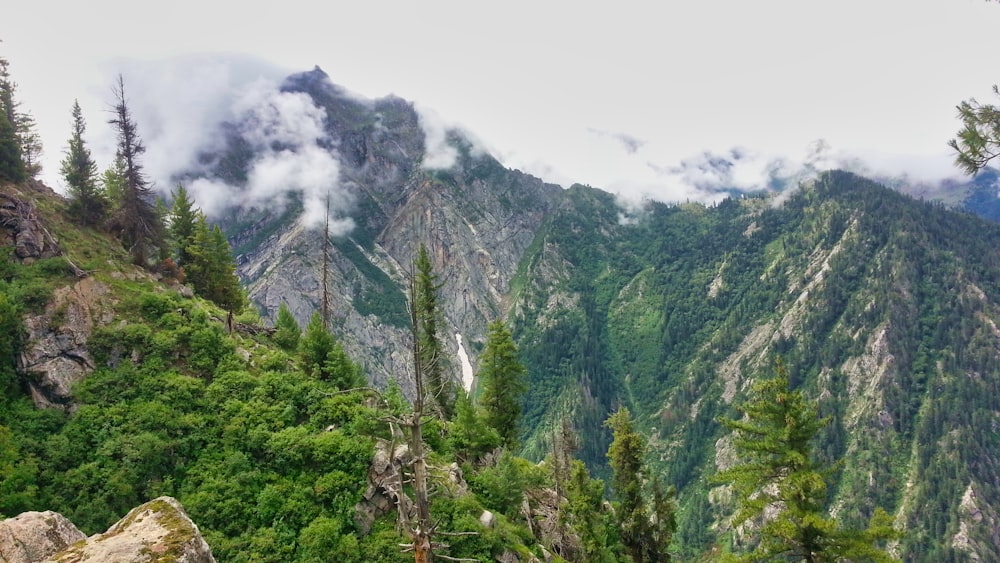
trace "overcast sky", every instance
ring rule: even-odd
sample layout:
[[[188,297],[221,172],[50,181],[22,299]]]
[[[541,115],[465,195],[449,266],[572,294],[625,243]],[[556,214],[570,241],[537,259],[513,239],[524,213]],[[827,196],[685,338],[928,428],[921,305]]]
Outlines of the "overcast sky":
[[[978,0],[742,0],[634,2],[500,1],[230,2],[175,0],[170,2],[20,0],[2,8],[0,53],[9,60],[23,107],[35,116],[45,145],[44,180],[59,189],[58,163],[67,144],[72,100],[80,98],[99,165],[106,168],[111,150],[106,122],[114,76],[121,71],[132,92],[144,95],[136,111],[140,131],[150,148],[151,168],[162,188],[178,146],[202,141],[200,122],[219,112],[257,77],[273,79],[320,65],[337,84],[369,98],[395,93],[443,121],[469,130],[503,162],[564,185],[579,182],[618,192],[667,200],[698,196],[697,186],[716,171],[706,170],[706,152],[740,157],[741,163],[722,180],[751,188],[778,157],[791,169],[807,159],[824,165],[857,156],[874,170],[927,178],[955,175],[946,142],[958,128],[954,105],[971,96],[993,104],[992,85],[1000,81],[1000,4]]]

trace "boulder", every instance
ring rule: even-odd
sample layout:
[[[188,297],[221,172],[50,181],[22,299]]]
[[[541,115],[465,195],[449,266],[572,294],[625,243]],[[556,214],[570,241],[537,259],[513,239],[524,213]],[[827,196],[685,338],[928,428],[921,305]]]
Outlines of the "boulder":
[[[76,543],[55,554],[45,563],[78,563],[83,562],[124,563],[216,563],[212,553],[197,527],[190,519],[175,498],[163,496],[146,503],[132,510],[122,519],[109,528],[105,533],[92,536],[85,541]]]
[[[58,513],[47,511],[45,512],[25,512],[15,517],[0,522],[0,561],[7,563],[34,563],[45,560],[76,542],[86,539],[85,535],[70,521]]]

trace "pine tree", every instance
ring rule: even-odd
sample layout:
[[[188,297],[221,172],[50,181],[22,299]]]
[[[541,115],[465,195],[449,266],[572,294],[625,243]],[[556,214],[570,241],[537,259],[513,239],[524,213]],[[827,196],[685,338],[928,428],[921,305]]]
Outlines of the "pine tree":
[[[613,543],[610,532],[613,528],[604,501],[605,484],[599,479],[592,479],[583,461],[572,459],[566,488],[566,511],[569,515],[570,523],[580,538],[582,553],[580,557],[572,560],[590,563],[608,563],[620,561],[611,548]]]
[[[279,305],[275,325],[275,332],[273,338],[274,342],[282,349],[288,351],[295,350],[298,346],[299,341],[301,334],[301,329],[298,323],[284,302]]]
[[[647,507],[643,494],[643,481],[646,475],[643,461],[646,446],[642,437],[634,428],[630,413],[627,408],[619,408],[605,423],[613,432],[613,439],[607,454],[613,473],[612,487],[618,499],[615,508],[616,518],[622,543],[626,552],[634,563],[669,561],[668,549],[675,526],[673,501],[660,487],[658,481],[654,480],[653,492],[654,502],[652,507]]]
[[[519,359],[517,349],[510,332],[502,321],[498,320],[489,325],[486,345],[480,360],[479,383],[482,389],[479,401],[485,412],[487,423],[499,432],[503,445],[509,449],[516,447],[518,441],[522,399],[527,390],[526,369]]]
[[[37,131],[36,121],[30,113],[18,113],[15,126],[18,142],[20,147],[25,169],[29,177],[36,178],[42,169],[41,159],[43,152],[43,146],[41,141],[41,137]]]
[[[322,313],[318,311],[313,314],[298,344],[299,357],[302,369],[308,374],[319,379],[331,382],[340,389],[347,389],[359,387],[365,385],[365,379],[360,367],[349,359],[342,346],[326,328],[322,318]]]
[[[118,140],[117,156],[121,158],[122,170],[122,192],[109,221],[110,230],[116,234],[131,254],[135,263],[145,267],[156,249],[163,245],[163,225],[154,207],[152,190],[141,163],[141,156],[145,150],[127,102],[123,78],[120,74],[115,88],[116,102],[114,109],[114,118],[109,121],[116,129]]]
[[[228,241],[218,225],[209,226],[206,217],[199,210],[194,212],[197,217],[193,235],[189,237],[190,243],[185,246],[188,259],[184,267],[186,280],[193,288],[196,294],[215,303],[227,311],[229,318],[227,324],[231,324],[233,315],[241,312],[247,304],[247,298],[236,274],[236,266]]]
[[[13,84],[9,76],[7,60],[0,56],[0,179],[16,183],[21,182],[27,178],[16,128],[16,110],[13,98]]]
[[[449,443],[455,452],[456,458],[462,462],[469,461],[475,462],[501,445],[501,438],[495,429],[488,424],[483,413],[465,393],[459,393],[456,403],[456,414],[449,433]]]
[[[1000,156],[1000,107],[981,103],[974,99],[961,102],[957,107],[963,127],[948,144],[956,151],[956,165],[968,174],[975,174],[984,168],[994,159]],[[994,93],[1000,96],[1000,87],[994,85]]]
[[[109,215],[117,213],[125,191],[125,184],[124,161],[120,155],[116,155],[114,162],[102,173],[99,180],[104,194],[108,203],[109,209]]]
[[[893,561],[877,543],[896,536],[890,517],[878,508],[867,530],[859,531],[843,529],[824,509],[827,498],[827,471],[813,456],[812,443],[819,430],[830,421],[819,417],[817,403],[806,400],[801,390],[791,388],[789,376],[779,361],[775,368],[775,377],[754,383],[749,400],[737,409],[745,415],[742,420],[720,418],[720,423],[734,432],[733,442],[741,457],[740,462],[717,475],[714,480],[731,485],[739,505],[732,522],[735,527],[750,521],[759,521],[759,542],[754,551],[741,559],[748,561],[793,558],[811,563],[849,560]]]
[[[168,232],[172,248],[178,265],[182,267],[191,262],[190,247],[193,243],[194,237],[199,220],[199,211],[195,209],[194,204],[183,185],[178,184],[176,191],[171,193],[172,203],[169,215]]]
[[[41,162],[42,146],[40,137],[37,132],[34,117],[29,113],[20,111],[20,104],[16,98],[16,84],[9,75],[9,62],[4,58],[0,57],[0,108],[5,114],[7,120],[12,127],[24,171],[27,177],[35,177],[41,170]]]
[[[455,390],[454,385],[445,372],[445,358],[438,328],[442,318],[437,305],[437,292],[440,286],[434,273],[426,247],[421,244],[415,264],[416,271],[415,288],[415,305],[420,354],[418,360],[421,364],[427,406],[434,410],[441,419],[450,420],[454,414]]]
[[[20,150],[14,129],[3,111],[0,111],[0,180],[16,183],[24,181],[27,177],[21,157]]]
[[[324,325],[321,312],[314,312],[299,340],[298,349],[301,367],[308,375],[323,379],[323,367],[334,348],[335,341]]]
[[[103,222],[108,205],[103,192],[97,184],[97,166],[83,138],[86,128],[79,103],[75,100],[72,110],[72,131],[65,157],[61,163],[61,172],[67,184],[70,200],[69,209],[71,214],[81,223],[88,226],[97,226]]]

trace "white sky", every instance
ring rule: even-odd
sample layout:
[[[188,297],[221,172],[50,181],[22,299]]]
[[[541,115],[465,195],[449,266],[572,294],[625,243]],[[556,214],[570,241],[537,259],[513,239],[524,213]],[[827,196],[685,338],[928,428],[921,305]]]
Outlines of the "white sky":
[[[153,154],[156,143],[185,143],[185,131],[198,136],[197,120],[218,103],[205,85],[239,73],[250,69],[274,76],[322,67],[335,83],[368,97],[397,94],[472,132],[503,162],[564,185],[579,182],[614,191],[670,200],[691,195],[691,175],[675,170],[684,162],[697,168],[700,154],[741,147],[757,161],[779,157],[801,162],[814,142],[822,138],[839,157],[858,156],[874,169],[924,178],[954,174],[946,142],[959,129],[954,105],[971,96],[993,104],[992,85],[1000,81],[1000,3],[977,0],[692,0],[649,2],[509,1],[327,1],[227,2],[176,0],[171,2],[19,0],[2,9],[0,52],[10,61],[22,106],[36,117],[45,147],[43,180],[59,189],[58,163],[66,146],[73,98],[81,99],[98,165],[108,166],[107,110],[115,74],[122,71],[133,92],[147,92],[155,83],[165,115],[137,111],[139,130]],[[243,71],[205,64],[217,54],[244,54],[277,67],[269,71],[245,61]],[[164,61],[195,54],[211,56],[200,70],[181,72]],[[738,174],[755,175],[763,165],[757,164]]]

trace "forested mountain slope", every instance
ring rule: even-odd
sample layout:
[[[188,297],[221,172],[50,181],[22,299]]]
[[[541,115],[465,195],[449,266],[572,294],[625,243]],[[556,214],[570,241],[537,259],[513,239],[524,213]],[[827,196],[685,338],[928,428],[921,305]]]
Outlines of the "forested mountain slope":
[[[938,561],[973,552],[1000,558],[1000,540],[995,531],[998,475],[992,456],[996,445],[997,399],[998,228],[993,223],[908,197],[847,172],[830,172],[785,193],[728,199],[715,206],[647,204],[640,212],[623,212],[609,193],[580,185],[561,191],[501,165],[452,131],[449,142],[459,155],[451,168],[431,170],[420,165],[429,148],[413,108],[399,98],[362,102],[342,92],[319,70],[289,78],[286,90],[307,93],[323,110],[343,181],[356,194],[355,229],[332,239],[331,290],[336,332],[378,385],[394,379],[411,391],[405,358],[404,280],[417,245],[426,244],[441,276],[445,327],[463,337],[474,367],[490,319],[508,318],[532,378],[525,406],[524,454],[539,460],[551,449],[551,435],[562,417],[569,417],[582,437],[580,456],[604,476],[610,432],[602,423],[618,405],[630,406],[650,439],[658,469],[678,489],[683,515],[677,544],[688,557],[709,547],[730,507],[705,479],[733,457],[716,417],[730,415],[751,381],[768,373],[779,355],[793,377],[832,418],[817,447],[826,459],[838,460],[830,507],[849,522],[864,522],[877,505],[895,514],[908,531],[899,548],[906,559]],[[292,214],[278,217],[267,210],[236,208],[226,217],[253,300],[270,316],[285,301],[301,320],[320,307],[322,234],[297,227]],[[963,203],[987,215],[986,177]],[[239,180],[238,138],[218,174]],[[458,341],[449,341],[450,372],[459,379]]]
[[[577,185],[566,192],[567,201],[546,221],[514,282],[513,324],[533,381],[527,405],[529,455],[541,455],[557,418],[568,417],[588,439],[582,452],[590,464],[599,465],[609,436],[600,423],[617,404],[631,405],[650,438],[657,466],[678,490],[681,506],[679,544],[689,557],[710,544],[722,518],[732,508],[706,478],[732,461],[731,445],[715,418],[730,415],[752,380],[767,375],[779,355],[796,384],[820,401],[821,412],[833,418],[816,447],[825,459],[842,461],[835,469],[830,506],[841,518],[860,523],[879,505],[894,514],[907,531],[899,547],[906,561],[964,560],[972,552],[986,559],[1000,558],[997,530],[1000,484],[998,424],[1000,420],[1000,329],[1000,226],[913,199],[849,173],[830,172],[779,202],[771,198],[733,199],[714,207],[652,205],[624,222],[608,194]]]
[[[319,321],[281,336],[265,328],[253,310],[229,323],[225,311],[178,282],[177,269],[139,268],[121,243],[100,228],[82,227],[71,219],[66,200],[37,181],[16,184],[0,181],[0,521],[26,511],[58,511],[87,534],[102,532],[132,509],[164,494],[178,499],[203,533],[218,561],[414,561],[399,545],[412,539],[402,518],[413,509],[414,458],[399,422],[410,409],[397,385],[380,390],[365,386],[363,373]],[[425,477],[437,553],[473,560],[536,561],[548,550],[579,551],[580,540],[566,511],[558,531],[537,525],[559,511],[550,470],[497,448],[499,440],[470,406],[452,422],[429,416],[423,422]],[[586,513],[607,522],[603,487],[581,472]],[[0,553],[22,553],[8,535],[0,539]],[[616,539],[606,533],[597,548],[612,554]],[[164,561],[176,553],[154,553]]]

